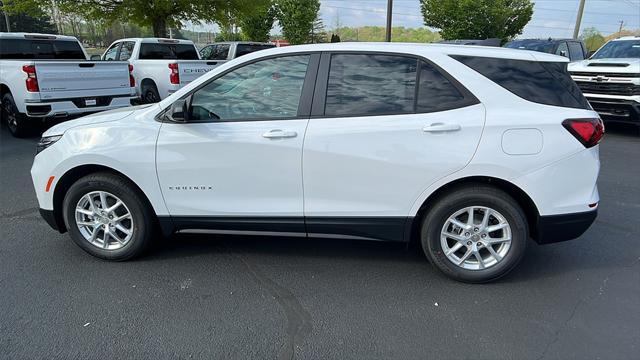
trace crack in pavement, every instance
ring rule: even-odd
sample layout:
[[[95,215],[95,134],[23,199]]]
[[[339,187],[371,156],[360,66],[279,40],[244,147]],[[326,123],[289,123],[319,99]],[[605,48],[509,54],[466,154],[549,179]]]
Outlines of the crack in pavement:
[[[598,296],[603,295],[607,286],[609,279],[621,272],[625,271],[636,266],[640,263],[640,257],[638,260],[629,265],[621,267],[604,278],[596,294],[581,299],[574,305],[570,315],[557,329],[554,333],[552,340],[548,342],[544,350],[541,354],[536,360],[543,360],[547,355],[547,353],[552,346],[559,341],[560,335],[565,329],[569,323],[575,316],[579,307],[582,305],[595,300]]]
[[[247,270],[249,274],[258,285],[266,290],[276,301],[284,311],[287,323],[287,338],[284,345],[279,354],[278,359],[285,360],[290,360],[295,358],[295,350],[301,346],[303,341],[312,332],[312,321],[311,316],[303,307],[300,302],[292,292],[271,279],[239,253],[232,251],[229,247],[225,246],[229,254],[239,260]]]

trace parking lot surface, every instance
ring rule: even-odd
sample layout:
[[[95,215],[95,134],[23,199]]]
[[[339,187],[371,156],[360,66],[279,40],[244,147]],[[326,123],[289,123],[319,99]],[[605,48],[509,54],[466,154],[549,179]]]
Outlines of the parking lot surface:
[[[468,285],[448,280],[433,269],[418,250],[392,243],[204,235],[178,236],[158,244],[147,256],[131,262],[113,263],[93,258],[74,245],[68,236],[52,231],[40,217],[29,173],[37,139],[13,139],[4,128],[0,133],[0,358],[19,359],[43,358],[88,359],[142,358],[333,359],[377,358],[416,359],[637,359],[640,343],[640,138],[627,128],[610,128],[601,147],[602,170],[599,182],[601,201],[599,217],[587,233],[577,240],[542,247],[530,242],[523,262],[507,277],[487,285]]]

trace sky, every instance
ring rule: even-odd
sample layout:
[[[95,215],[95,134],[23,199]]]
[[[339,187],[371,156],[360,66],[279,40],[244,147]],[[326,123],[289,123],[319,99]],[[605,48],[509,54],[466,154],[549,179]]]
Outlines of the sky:
[[[523,34],[519,37],[536,38],[550,37],[559,38],[572,36],[580,0],[534,0],[534,13],[531,21],[524,29]],[[640,0],[586,0],[584,14],[581,29],[588,27],[596,27],[602,33],[606,35],[619,31],[620,21],[624,21],[624,29],[640,29]],[[385,26],[387,0],[321,0],[321,16],[327,29],[335,28],[337,20],[345,26],[359,26],[372,25]],[[420,9],[419,0],[393,0],[393,26],[424,27]]]
[[[534,0],[534,11],[532,19],[524,29],[520,38],[568,38],[572,37],[579,4],[579,0]],[[387,0],[321,0],[320,16],[324,23],[326,29],[330,32],[339,23],[343,26],[386,26],[386,8]],[[620,21],[624,21],[623,29],[640,29],[640,0],[586,0],[584,14],[581,29],[596,27],[602,34],[607,35],[617,32],[620,26]],[[424,27],[421,13],[419,0],[393,0],[393,26],[416,27]],[[217,26],[209,24],[203,25],[196,25],[189,23],[184,23],[186,29],[200,31],[218,31]],[[280,34],[280,30],[276,25],[271,34]]]

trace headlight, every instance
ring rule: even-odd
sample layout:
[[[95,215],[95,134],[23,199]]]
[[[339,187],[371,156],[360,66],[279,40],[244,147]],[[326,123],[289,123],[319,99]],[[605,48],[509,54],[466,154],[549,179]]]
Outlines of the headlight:
[[[62,138],[62,135],[58,135],[54,136],[50,136],[42,137],[40,141],[38,142],[36,150],[36,155],[50,146]]]

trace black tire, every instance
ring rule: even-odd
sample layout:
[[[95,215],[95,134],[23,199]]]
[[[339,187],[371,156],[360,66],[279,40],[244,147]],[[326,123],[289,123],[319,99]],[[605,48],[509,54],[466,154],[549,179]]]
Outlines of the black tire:
[[[14,100],[11,94],[5,94],[2,98],[2,108],[1,110],[2,118],[5,122],[11,134],[15,137],[24,137],[30,135],[33,129],[30,125],[31,125],[25,115],[20,113],[17,108]]]
[[[156,85],[150,82],[146,82],[143,86],[142,84],[141,93],[141,99],[142,103],[146,104],[155,103],[159,102],[161,100]]]
[[[528,238],[528,224],[524,213],[516,201],[506,193],[496,188],[484,185],[474,185],[458,188],[446,195],[439,198],[426,215],[423,221],[420,234],[423,249],[431,264],[447,276],[456,280],[469,283],[483,283],[495,280],[507,274],[519,263],[525,251]],[[441,241],[441,233],[448,218],[458,211],[473,206],[478,206],[490,208],[500,213],[509,225],[511,232],[511,245],[500,261],[484,269],[466,269],[456,264],[448,258],[444,251]],[[475,241],[479,241],[480,246],[484,245],[486,249],[478,251],[489,255],[486,243],[482,245],[482,240],[476,237]],[[467,251],[469,247],[459,247],[463,253]],[[473,237],[474,226],[470,233]]]
[[[90,254],[99,258],[115,261],[122,261],[131,259],[141,254],[147,249],[155,234],[155,215],[147,201],[130,181],[119,176],[109,173],[95,173],[84,177],[75,182],[68,191],[63,201],[63,213],[64,221],[72,239],[77,245]],[[82,197],[93,191],[105,191],[118,197],[124,203],[131,214],[133,234],[126,244],[118,249],[103,249],[89,242],[82,234],[77,226],[75,212],[76,206]]]

